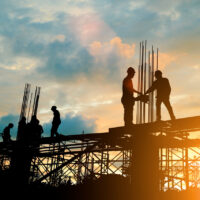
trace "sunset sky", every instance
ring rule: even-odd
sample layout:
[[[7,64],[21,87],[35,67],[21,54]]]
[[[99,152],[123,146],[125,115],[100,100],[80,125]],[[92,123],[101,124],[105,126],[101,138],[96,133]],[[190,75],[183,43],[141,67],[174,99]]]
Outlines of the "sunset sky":
[[[0,83],[0,132],[10,122],[14,122],[16,128],[20,111],[25,83],[31,83],[33,92],[36,86],[41,86],[41,95],[39,104],[38,117],[44,126],[46,135],[50,135],[49,130],[52,117],[51,106],[56,105],[61,114],[63,122],[59,131],[64,134],[79,134],[83,131],[88,132],[105,132],[111,127],[123,125],[123,108],[120,101],[121,97],[121,87],[122,81],[126,74],[127,67],[132,66],[137,69],[139,56],[138,54],[140,41],[147,40],[148,50],[153,45],[159,48],[159,68],[163,71],[163,75],[169,78],[172,88],[171,101],[177,118],[200,115],[200,61],[199,57],[200,51],[200,0],[170,0],[166,1],[154,0],[136,0],[132,1],[126,0],[112,0],[108,1],[102,0],[59,0],[55,1],[47,0],[0,0],[0,72],[1,76]],[[169,119],[168,113],[163,107],[163,119]],[[133,82],[136,89],[137,78]]]

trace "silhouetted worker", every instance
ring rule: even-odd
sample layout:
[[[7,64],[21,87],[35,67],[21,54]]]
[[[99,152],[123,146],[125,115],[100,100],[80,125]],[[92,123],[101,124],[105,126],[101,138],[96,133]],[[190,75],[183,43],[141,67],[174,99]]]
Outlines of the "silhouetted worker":
[[[39,120],[37,118],[36,123],[36,138],[39,139],[40,139],[43,132],[44,132],[43,129],[43,128],[40,124]]]
[[[26,133],[25,137],[26,141],[32,141],[36,138],[37,126],[37,118],[34,114],[31,118],[31,120],[28,124],[27,122],[26,129]]]
[[[152,85],[145,93],[146,94],[151,92],[155,90],[157,90],[156,111],[156,120],[159,121],[161,120],[161,103],[163,102],[165,105],[168,111],[171,118],[171,120],[175,120],[175,115],[174,115],[172,107],[169,100],[170,98],[171,89],[169,81],[167,78],[163,78],[162,76],[162,72],[160,70],[156,70],[158,71],[155,71],[155,76],[156,80],[154,81]]]
[[[19,122],[18,125],[18,135],[17,133],[18,138],[16,139],[20,140],[23,140],[25,136],[26,122],[26,118],[23,116]]]
[[[135,103],[134,97],[133,97],[134,92],[140,94],[141,94],[140,92],[136,91],[133,87],[132,79],[133,79],[135,72],[134,68],[130,67],[127,70],[127,76],[124,78],[122,88],[123,94],[121,100],[122,103],[124,108],[124,118],[125,126],[128,126],[133,124],[133,107]]]
[[[51,110],[52,110],[54,115],[52,123],[51,133],[51,137],[53,137],[55,133],[56,136],[58,136],[58,135],[57,131],[59,126],[61,122],[60,118],[60,114],[59,111],[58,111],[56,106],[52,106]]]
[[[12,141],[11,138],[10,133],[10,129],[14,127],[15,126],[11,123],[8,123],[10,124],[6,127],[5,128],[3,131],[2,138],[3,136],[3,142],[8,142]]]

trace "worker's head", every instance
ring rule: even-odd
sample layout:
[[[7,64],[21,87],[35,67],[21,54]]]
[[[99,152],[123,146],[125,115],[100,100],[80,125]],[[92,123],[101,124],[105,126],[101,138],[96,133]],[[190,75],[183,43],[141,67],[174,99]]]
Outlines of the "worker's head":
[[[57,107],[56,106],[52,106],[51,109],[53,111],[55,111]]]
[[[132,78],[133,78],[135,73],[135,69],[131,67],[130,66],[127,70],[128,76]]]
[[[162,72],[160,70],[156,70],[158,71],[155,71],[155,75],[156,79],[162,78]]]
[[[14,124],[13,123],[9,123],[8,127],[11,128],[15,127],[14,126]]]

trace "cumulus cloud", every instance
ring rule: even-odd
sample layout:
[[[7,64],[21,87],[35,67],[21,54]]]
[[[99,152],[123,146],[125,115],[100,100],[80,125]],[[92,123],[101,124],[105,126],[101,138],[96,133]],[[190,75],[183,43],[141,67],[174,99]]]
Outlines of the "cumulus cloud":
[[[161,70],[165,68],[167,66],[173,62],[177,59],[177,55],[165,53],[160,52],[159,55],[159,62],[158,60],[159,64],[159,69]],[[157,56],[156,54],[155,57]]]
[[[87,15],[83,15],[76,17],[71,17],[68,24],[67,24],[70,28],[70,30],[76,38],[80,43],[80,45],[87,47],[91,43],[94,41],[103,41],[112,38],[114,35],[115,37],[115,32],[100,18],[98,14],[85,14]],[[105,33],[106,31],[106,35]]]
[[[17,131],[18,124],[19,118],[19,116],[18,115],[8,114],[9,115],[2,116],[0,119],[0,132],[2,133],[5,127],[8,126],[9,123],[13,123],[14,125],[14,126],[11,130],[10,135],[11,133],[11,138],[14,139],[16,139]],[[3,139],[1,138],[0,138],[1,141]]]
[[[124,58],[130,58],[134,56],[135,50],[135,44],[131,44],[131,45],[124,43],[122,41],[120,37],[114,37],[108,42],[100,43],[102,42],[96,41],[92,42],[89,47],[89,51],[91,54],[92,55],[97,58],[100,57],[104,57],[104,58],[115,50],[119,57],[120,56]]]
[[[0,4],[1,9],[0,18],[0,57],[1,61],[0,68],[1,78],[0,82],[1,116],[11,113],[16,114],[20,112],[24,83],[28,82],[42,87],[39,108],[39,114],[42,122],[46,122],[53,116],[49,109],[55,103],[62,111],[62,117],[71,112],[76,115],[80,115],[84,118],[95,119],[96,130],[100,131],[122,122],[122,109],[120,104],[121,88],[121,82],[126,73],[127,66],[138,65],[138,45],[141,40],[148,39],[148,43],[154,44],[160,48],[159,65],[162,70],[164,66],[166,76],[170,78],[173,88],[172,96],[184,93],[191,95],[198,92],[199,82],[198,74],[199,66],[199,29],[197,25],[199,20],[198,0],[190,1],[171,1],[165,2],[157,1],[131,1],[127,0],[121,1],[84,1],[62,1],[54,2],[49,0],[41,1],[37,0],[33,1],[24,0],[19,2],[2,0]],[[184,108],[179,111],[184,113]]]
[[[41,63],[39,59],[35,58],[31,58],[23,56],[18,56],[14,58],[11,58],[9,62],[10,63],[2,63],[1,62],[0,67],[8,70],[33,70],[41,64],[39,63]]]
[[[96,124],[94,119],[87,119],[80,115],[77,115],[73,116],[73,115],[69,113],[69,114],[65,116],[65,117],[61,119],[62,122],[58,130],[58,132],[64,135],[78,134],[82,134],[83,130],[84,132],[85,133],[92,133],[94,132],[96,128]],[[46,123],[43,125],[44,133],[45,133],[44,136],[49,136],[52,124],[50,123]]]

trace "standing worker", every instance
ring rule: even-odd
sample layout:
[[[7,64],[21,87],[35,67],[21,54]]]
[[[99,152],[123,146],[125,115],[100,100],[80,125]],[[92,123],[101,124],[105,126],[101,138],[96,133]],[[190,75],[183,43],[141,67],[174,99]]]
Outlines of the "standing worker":
[[[144,93],[146,94],[152,92],[155,90],[157,90],[156,111],[156,121],[160,121],[161,119],[161,103],[163,102],[165,105],[168,111],[171,118],[171,120],[175,120],[175,115],[174,115],[172,107],[170,103],[170,97],[171,89],[169,81],[167,78],[163,78],[162,76],[162,72],[160,70],[156,70],[158,71],[155,71],[155,76],[156,80],[153,83],[151,87]]]
[[[8,142],[12,141],[11,138],[10,133],[10,129],[14,127],[13,123],[9,123],[9,125],[8,126],[4,128],[2,136],[3,138],[3,142]]]
[[[133,124],[133,107],[135,103],[134,96],[134,92],[140,94],[141,94],[140,92],[136,91],[133,87],[133,85],[132,80],[135,74],[135,72],[134,68],[130,67],[127,70],[127,76],[124,78],[122,86],[122,90],[123,94],[121,100],[122,103],[124,108],[124,120],[125,126],[128,126]]]
[[[23,116],[19,122],[18,125],[17,141],[18,140],[24,140],[26,127],[26,118]]]
[[[53,137],[55,133],[56,136],[58,136],[58,135],[57,131],[59,126],[61,122],[60,118],[60,114],[59,111],[58,111],[56,106],[52,106],[51,110],[53,111],[53,115],[54,115],[52,123],[51,133],[51,137]]]

